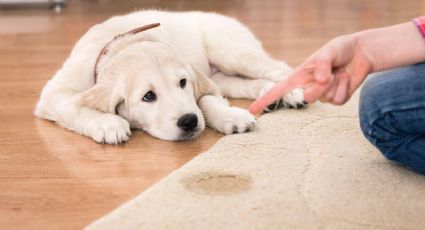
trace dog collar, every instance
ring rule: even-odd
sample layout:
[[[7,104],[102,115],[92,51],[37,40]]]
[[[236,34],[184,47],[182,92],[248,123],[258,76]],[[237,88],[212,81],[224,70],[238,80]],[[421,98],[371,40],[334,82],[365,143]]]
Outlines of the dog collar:
[[[106,55],[110,49],[112,43],[113,43],[121,38],[122,38],[128,35],[132,35],[160,26],[160,23],[154,23],[152,24],[151,24],[136,28],[127,32],[120,34],[117,35],[110,41],[104,46],[97,57],[94,67],[94,82],[96,85],[98,73],[98,63],[101,61],[102,57]]]

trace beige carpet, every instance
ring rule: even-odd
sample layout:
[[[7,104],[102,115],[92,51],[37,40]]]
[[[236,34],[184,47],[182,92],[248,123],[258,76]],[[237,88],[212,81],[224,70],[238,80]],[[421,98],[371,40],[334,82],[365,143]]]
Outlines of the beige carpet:
[[[359,127],[357,113],[357,96],[346,105],[342,107],[317,104],[303,111],[281,110],[261,117],[256,130],[250,133],[230,136],[223,138],[213,147],[124,205],[88,226],[87,229],[335,229],[425,229],[425,177],[411,172],[386,160],[362,135]]]

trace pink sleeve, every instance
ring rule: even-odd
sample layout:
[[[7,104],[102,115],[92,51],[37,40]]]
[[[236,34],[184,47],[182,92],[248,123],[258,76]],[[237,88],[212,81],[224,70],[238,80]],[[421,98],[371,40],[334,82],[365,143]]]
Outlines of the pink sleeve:
[[[425,14],[424,16],[418,17],[412,20],[413,22],[417,27],[421,33],[424,38],[425,38]]]

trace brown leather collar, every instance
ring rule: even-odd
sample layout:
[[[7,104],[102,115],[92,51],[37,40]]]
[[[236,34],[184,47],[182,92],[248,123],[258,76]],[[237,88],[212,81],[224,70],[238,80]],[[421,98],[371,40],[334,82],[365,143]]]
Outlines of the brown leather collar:
[[[105,56],[108,52],[112,43],[121,38],[127,35],[131,35],[154,28],[160,26],[160,23],[154,23],[152,24],[151,24],[136,28],[127,32],[120,34],[117,35],[103,47],[101,51],[97,57],[94,68],[94,81],[95,85],[97,81],[98,72],[97,68],[98,64],[104,55]]]

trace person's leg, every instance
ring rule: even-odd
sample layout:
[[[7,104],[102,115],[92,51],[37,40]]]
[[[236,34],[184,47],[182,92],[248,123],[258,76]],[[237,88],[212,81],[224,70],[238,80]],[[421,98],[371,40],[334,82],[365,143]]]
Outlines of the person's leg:
[[[420,173],[425,174],[425,63],[419,64],[374,74],[369,77],[364,84],[361,91],[359,111],[361,129],[368,140],[380,150],[384,156],[391,160],[406,166]]]

